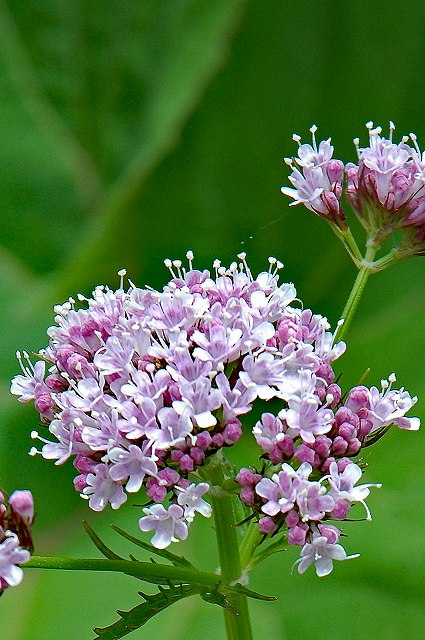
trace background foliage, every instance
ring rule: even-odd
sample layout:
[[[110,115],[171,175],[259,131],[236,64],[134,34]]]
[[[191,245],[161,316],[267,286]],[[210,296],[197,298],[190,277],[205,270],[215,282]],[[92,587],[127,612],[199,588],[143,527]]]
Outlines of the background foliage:
[[[167,276],[162,259],[182,257],[190,247],[199,266],[208,266],[217,255],[227,264],[244,249],[254,270],[262,268],[270,254],[285,261],[284,279],[294,281],[304,304],[336,321],[355,278],[355,270],[327,225],[302,209],[290,209],[278,190],[288,174],[281,160],[296,151],[290,135],[295,131],[307,138],[310,124],[317,123],[321,137],[332,136],[339,158],[354,159],[353,136],[365,137],[364,123],[395,121],[400,135],[413,129],[425,146],[425,86],[422,82],[425,53],[425,4],[419,0],[383,3],[361,0],[353,3],[307,0],[298,3],[281,0],[59,0],[0,0],[0,203],[2,214],[0,229],[0,366],[1,380],[0,478],[5,489],[32,487],[37,503],[36,541],[38,553],[90,555],[94,553],[79,524],[83,516],[113,544],[110,521],[136,533],[137,509],[131,505],[117,513],[89,514],[72,487],[73,470],[26,456],[37,415],[8,397],[9,379],[18,369],[14,354],[17,347],[35,351],[46,344],[45,329],[52,321],[52,305],[79,291],[88,294],[96,283],[118,284],[117,270],[125,266],[134,282],[161,287]],[[374,639],[422,638],[425,558],[423,479],[424,435],[393,432],[371,452],[368,480],[385,484],[371,499],[374,522],[347,526],[347,552],[362,552],[358,560],[341,565],[326,579],[289,573],[296,554],[290,551],[266,563],[252,575],[252,588],[280,597],[276,604],[252,602],[254,633],[282,639],[310,635],[335,640],[349,633],[352,640],[364,638],[364,628]],[[354,385],[369,365],[371,385],[396,368],[399,382],[421,397],[417,412],[425,416],[424,260],[417,258],[372,278],[350,333],[348,351],[340,365],[343,385]],[[41,640],[91,638],[90,627],[113,622],[115,609],[137,604],[136,586],[130,579],[29,571],[21,588],[8,592],[0,603],[0,629],[7,640]],[[223,637],[221,611],[192,598],[151,622],[143,633],[152,640],[168,635],[175,640]],[[202,566],[213,569],[211,522],[196,523],[184,551]],[[244,445],[249,456],[249,436]]]

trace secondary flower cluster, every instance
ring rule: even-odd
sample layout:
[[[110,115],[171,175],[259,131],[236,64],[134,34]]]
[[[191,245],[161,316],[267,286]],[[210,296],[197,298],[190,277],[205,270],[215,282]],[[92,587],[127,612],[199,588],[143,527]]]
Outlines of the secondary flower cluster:
[[[14,491],[7,501],[4,494],[0,491],[0,596],[8,586],[17,586],[22,581],[23,572],[19,565],[29,561],[33,546],[31,536],[31,529],[34,519],[34,508],[32,494],[28,490]]]
[[[365,502],[371,486],[381,486],[366,484],[355,486],[362,476],[362,468],[350,459],[358,455],[362,448],[374,443],[393,425],[409,430],[416,430],[420,427],[419,418],[406,418],[405,414],[417,401],[404,390],[393,390],[394,374],[382,382],[382,390],[362,386],[354,387],[343,401],[340,387],[334,383],[326,384],[310,371],[300,370],[297,383],[285,398],[287,408],[282,409],[277,416],[265,412],[252,430],[262,452],[261,458],[266,461],[261,474],[245,467],[235,477],[242,487],[240,498],[255,513],[261,533],[268,535],[284,530],[289,544],[303,546],[298,570],[302,573],[314,561],[318,576],[327,575],[332,569],[332,559],[344,560],[349,557],[338,543],[341,532],[336,526],[328,524],[329,520],[346,520],[353,505],[359,502],[365,507],[367,520],[371,519],[370,512]]]
[[[89,300],[79,295],[79,305],[72,299],[56,308],[56,325],[47,330],[51,341],[33,367],[27,354],[19,355],[23,374],[15,377],[10,390],[24,402],[32,400],[53,440],[32,433],[44,443],[40,454],[61,464],[71,457],[78,472],[74,485],[93,510],[101,511],[109,502],[115,510],[127,499],[127,494],[144,489],[150,504],[138,522],[142,531],[154,531],[152,542],[158,549],[185,537],[197,511],[208,518],[212,508],[203,498],[210,488],[195,472],[218,450],[234,445],[242,435],[241,417],[250,411],[255,401],[277,400],[281,408],[277,416],[265,412],[253,429],[265,464],[261,474],[243,468],[236,478],[242,486],[240,497],[258,519],[261,533],[268,534],[286,530],[290,544],[302,545],[300,572],[313,560],[320,575],[326,574],[321,558],[345,559],[345,553],[338,543],[340,531],[327,521],[345,519],[353,502],[363,502],[368,493],[368,486],[353,487],[363,472],[349,459],[380,436],[392,423],[409,430],[420,427],[417,419],[404,417],[416,399],[384,382],[383,390],[355,387],[344,399],[331,365],[345,351],[345,343],[334,343],[326,318],[293,306],[297,294],[292,284],[279,285],[277,272],[283,265],[271,257],[269,270],[253,277],[243,255],[227,269],[215,260],[213,273],[192,269],[193,253],[188,252],[189,270],[178,261],[165,261],[173,277],[161,292],[132,285],[125,291],[121,272],[121,285],[116,292],[99,285]]]
[[[359,139],[354,140],[358,158],[357,164],[344,162],[333,158],[333,148],[330,138],[317,145],[315,138],[317,127],[311,127],[312,144],[302,144],[298,135],[292,136],[299,146],[296,159],[285,158],[292,171],[289,179],[294,188],[282,187],[281,192],[293,199],[292,205],[301,203],[318,215],[323,217],[343,231],[347,228],[346,217],[341,204],[341,199],[344,193],[365,229],[372,237],[378,235],[380,244],[397,229],[404,230],[404,236],[399,249],[410,255],[422,255],[425,251],[425,154],[420,151],[415,133],[403,137],[399,143],[393,142],[394,123],[390,122],[390,134],[388,140],[381,135],[382,129],[369,122],[367,126],[369,133],[369,146],[359,147]]]

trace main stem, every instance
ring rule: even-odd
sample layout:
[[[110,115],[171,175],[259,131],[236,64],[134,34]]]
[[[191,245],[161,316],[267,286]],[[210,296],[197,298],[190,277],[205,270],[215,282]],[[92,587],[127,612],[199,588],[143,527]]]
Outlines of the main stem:
[[[208,465],[208,479],[212,487],[209,496],[212,503],[221,572],[222,577],[226,583],[236,582],[240,580],[242,571],[237,529],[236,527],[237,521],[234,508],[234,496],[222,489],[222,484],[226,478],[224,465],[221,456],[217,455],[215,460]],[[243,594],[233,593],[228,596],[229,603],[234,611],[224,610],[225,622],[228,640],[253,640],[247,602],[247,598]]]

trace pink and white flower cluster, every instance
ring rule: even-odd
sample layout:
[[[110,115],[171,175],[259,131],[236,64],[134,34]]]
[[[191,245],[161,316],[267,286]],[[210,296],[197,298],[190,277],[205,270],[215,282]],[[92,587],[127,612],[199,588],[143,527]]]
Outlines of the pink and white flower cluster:
[[[298,570],[302,572],[308,567],[308,559],[315,562],[318,575],[325,575],[333,569],[331,559],[346,559],[338,542],[341,531],[332,525],[332,541],[320,534],[322,525],[328,532],[328,520],[347,520],[354,503],[361,503],[366,511],[366,520],[372,518],[365,501],[369,494],[369,487],[381,485],[371,484],[357,485],[362,476],[362,468],[352,460],[366,447],[374,443],[394,424],[403,429],[415,431],[420,427],[419,419],[404,417],[416,402],[404,389],[394,390],[395,374],[381,382],[381,390],[359,386],[352,388],[343,400],[341,388],[333,381],[323,387],[311,371],[299,371],[300,386],[285,397],[287,406],[276,415],[264,413],[253,429],[254,436],[263,453],[261,459],[268,461],[262,473],[246,468],[241,469],[236,478],[241,487],[240,498],[256,515],[260,532],[266,535],[285,530],[288,544],[303,546]],[[305,550],[315,550],[313,556]],[[336,545],[333,552],[329,545]],[[323,554],[327,561],[321,560]]]
[[[34,519],[34,505],[31,493],[26,490],[17,490],[6,500],[5,495],[0,491],[0,596],[8,586],[17,586],[22,581],[23,572],[19,565],[26,563],[30,558],[33,547],[31,536],[31,529]]]
[[[391,389],[393,378],[381,390],[356,387],[344,398],[331,364],[345,352],[344,342],[335,343],[326,318],[295,306],[296,292],[292,284],[278,284],[278,271],[283,265],[271,257],[269,270],[253,277],[243,255],[227,269],[215,260],[212,273],[192,268],[193,253],[188,252],[189,270],[178,261],[165,261],[173,277],[161,292],[131,284],[125,291],[121,272],[121,286],[115,291],[99,285],[88,299],[81,295],[56,308],[56,325],[48,330],[50,340],[34,367],[27,354],[19,355],[23,374],[14,377],[11,390],[22,402],[33,401],[45,426],[47,438],[33,431],[33,437],[43,441],[42,456],[62,464],[71,457],[78,472],[74,486],[93,510],[118,509],[130,495],[144,489],[150,502],[139,521],[140,530],[153,532],[152,542],[158,549],[185,538],[196,513],[209,517],[212,509],[206,500],[210,486],[195,473],[218,450],[234,445],[242,435],[241,417],[251,410],[254,402],[275,400],[279,407],[277,415],[265,412],[252,430],[263,460],[261,473],[244,468],[239,472],[240,498],[258,520],[260,531],[269,535],[282,530],[291,544],[303,546],[299,571],[303,571],[312,557],[320,574],[326,574],[330,558],[342,559],[338,540],[340,532],[327,521],[345,519],[353,503],[366,499],[369,485],[355,486],[363,472],[350,458],[385,432],[392,423],[410,431],[419,427],[417,419],[404,417],[416,400],[406,392]]]
[[[330,138],[317,145],[315,138],[317,127],[311,127],[313,144],[301,144],[299,135],[292,136],[299,146],[297,158],[284,160],[293,169],[289,179],[293,188],[282,187],[281,192],[293,199],[292,205],[302,204],[320,216],[324,217],[343,231],[346,227],[346,216],[341,205],[341,199],[344,194],[363,225],[371,235],[379,233],[381,242],[398,228],[406,232],[402,244],[402,249],[416,255],[425,253],[425,154],[420,151],[415,133],[403,137],[398,144],[393,141],[394,125],[391,121],[389,139],[382,136],[382,129],[369,122],[367,126],[369,134],[369,146],[360,147],[358,138],[354,139],[358,160],[356,164],[350,162],[345,164],[340,160],[333,158],[333,149]]]

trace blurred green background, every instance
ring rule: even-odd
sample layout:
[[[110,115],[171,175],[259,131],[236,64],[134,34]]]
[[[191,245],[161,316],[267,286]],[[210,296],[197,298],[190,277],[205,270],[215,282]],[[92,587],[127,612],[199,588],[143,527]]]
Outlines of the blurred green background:
[[[121,543],[108,529],[111,521],[136,534],[138,511],[131,504],[117,513],[90,514],[72,487],[73,469],[27,456],[30,431],[38,425],[35,412],[8,397],[9,380],[18,370],[15,349],[37,350],[46,344],[45,330],[52,322],[52,305],[102,282],[117,287],[117,270],[125,266],[134,282],[161,287],[167,277],[162,258],[182,258],[192,248],[200,269],[217,257],[227,264],[243,249],[254,272],[263,268],[270,254],[285,262],[284,279],[295,282],[304,304],[336,321],[352,286],[356,270],[328,226],[303,208],[290,208],[278,188],[288,180],[282,158],[295,153],[294,130],[308,140],[310,124],[317,123],[320,137],[332,136],[339,159],[355,160],[352,137],[366,138],[365,121],[386,125],[392,119],[399,135],[414,130],[425,146],[425,31],[425,4],[422,0],[377,2],[361,0],[355,2],[259,0],[18,0],[0,1],[0,319],[1,426],[0,435],[0,477],[3,488],[32,488],[37,502],[36,542],[38,554],[96,555],[81,528],[84,517],[119,550]],[[337,565],[331,577],[290,575],[296,549],[272,558],[252,574],[251,588],[279,597],[276,603],[251,602],[254,635],[279,639],[304,638],[397,640],[423,638],[425,581],[424,434],[393,431],[368,454],[367,480],[385,484],[370,497],[374,522],[347,525],[346,551],[362,553],[358,560]],[[370,386],[395,369],[399,383],[421,397],[416,413],[425,416],[425,260],[417,258],[372,277],[348,337],[348,351],[338,365],[344,388],[355,384],[368,366]],[[28,570],[22,587],[9,590],[0,601],[0,635],[7,640],[82,640],[92,638],[91,627],[113,622],[116,608],[129,608],[138,602],[137,585],[129,578]],[[133,638],[211,639],[224,638],[221,610],[192,598],[154,620]],[[211,522],[194,523],[191,539],[180,548],[207,570],[216,567]],[[248,436],[238,454],[241,461],[251,448]]]

